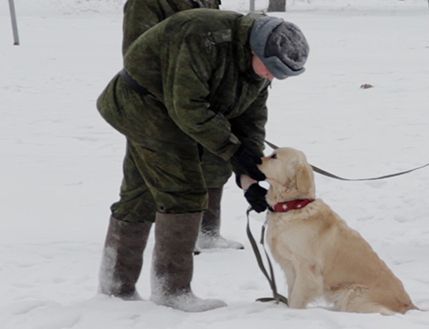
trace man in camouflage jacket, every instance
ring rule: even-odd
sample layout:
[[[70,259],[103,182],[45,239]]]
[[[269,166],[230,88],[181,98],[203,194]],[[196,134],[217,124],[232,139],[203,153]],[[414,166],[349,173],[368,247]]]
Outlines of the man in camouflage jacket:
[[[231,161],[239,182],[247,191],[245,195],[250,204],[259,211],[265,210],[265,190],[256,183],[266,177],[256,168],[262,154],[265,133],[267,89],[273,77],[281,79],[302,73],[308,54],[308,45],[301,31],[294,25],[278,18],[262,16],[244,16],[238,13],[204,9],[180,12],[161,22],[139,37],[126,52],[123,70],[113,78],[98,99],[97,106],[102,116],[116,129],[127,137],[127,152],[124,164],[124,178],[121,191],[136,190],[134,195],[121,196],[121,201],[112,206],[112,216],[122,222],[137,222],[144,226],[142,219],[156,218],[152,276],[152,301],[186,311],[202,311],[226,305],[220,300],[202,300],[193,294],[190,285],[193,271],[192,256],[202,216],[208,205],[207,191],[208,187],[202,170],[201,159],[202,150],[206,150],[224,161]],[[131,236],[123,247],[131,251],[130,259],[134,257],[134,242]],[[115,284],[122,287],[125,281],[118,276]],[[128,171],[138,176],[127,176]],[[130,294],[134,297],[135,291],[131,289]]]
[[[133,221],[123,221],[111,216],[103,254],[102,267],[100,273],[100,292],[110,295],[130,295],[130,292],[135,291],[135,284],[138,278],[143,262],[143,255],[137,251],[144,249],[154,218],[145,213],[135,216]],[[232,173],[229,163],[207,151],[202,149],[201,160],[202,169],[208,188],[208,208],[204,213],[200,228],[200,232],[196,249],[211,248],[228,248],[243,249],[242,244],[223,238],[220,234],[220,209],[223,186]],[[132,43],[143,33],[161,21],[177,12],[197,8],[206,8],[219,9],[220,0],[128,0],[124,6],[122,51],[124,55]],[[124,162],[124,179],[121,191],[121,200],[115,204],[113,208],[135,209],[134,214],[139,208],[138,204],[140,199],[138,195],[146,190],[141,188],[143,180],[136,167],[129,165],[130,161],[128,154]],[[133,241],[134,257],[128,257],[127,249],[121,247],[125,241]],[[114,277],[122,277],[121,284],[116,286],[112,284]],[[116,250],[115,259],[111,259],[112,255],[108,251],[112,249]]]
[[[223,191],[223,186],[231,175],[232,171],[229,163],[214,155],[206,150],[202,150],[201,160],[202,170],[207,184],[208,192],[208,208],[204,213],[197,242],[197,249],[227,248],[238,249],[243,249],[243,245],[238,242],[226,239],[220,235],[221,217],[221,202]],[[124,55],[132,43],[142,34],[150,28],[166,18],[180,11],[196,8],[204,8],[219,9],[220,0],[128,0],[124,7],[123,34],[123,40],[122,49]],[[116,222],[112,221],[109,225],[116,225]],[[130,194],[134,191],[128,191]]]

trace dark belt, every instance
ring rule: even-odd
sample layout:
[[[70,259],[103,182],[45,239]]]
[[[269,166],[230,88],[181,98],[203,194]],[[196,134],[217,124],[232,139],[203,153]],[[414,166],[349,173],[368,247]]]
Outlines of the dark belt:
[[[125,70],[127,69],[122,69],[119,74],[129,87],[133,89],[133,90],[141,95],[147,95],[151,93],[146,89],[146,88],[141,85],[135,80],[131,77],[131,75]]]

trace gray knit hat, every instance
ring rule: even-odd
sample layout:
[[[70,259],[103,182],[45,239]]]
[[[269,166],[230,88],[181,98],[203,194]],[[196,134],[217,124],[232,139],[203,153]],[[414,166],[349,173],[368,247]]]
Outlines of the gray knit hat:
[[[285,79],[286,77],[299,75],[304,72],[304,65],[307,59],[309,52],[309,46],[305,37],[299,28],[293,23],[287,22],[280,18],[268,16],[261,16],[256,19],[252,27],[250,35],[250,46],[252,50],[261,60],[273,76],[278,79]]]

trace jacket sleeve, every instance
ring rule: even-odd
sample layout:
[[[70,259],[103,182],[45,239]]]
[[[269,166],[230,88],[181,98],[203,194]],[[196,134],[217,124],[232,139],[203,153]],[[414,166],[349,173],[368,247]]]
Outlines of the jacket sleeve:
[[[262,157],[263,155],[265,136],[265,127],[267,120],[267,108],[266,103],[268,96],[268,88],[269,84],[267,83],[260,92],[258,96],[255,100],[244,113],[235,119],[231,120],[232,130],[242,143],[244,147],[249,148],[257,154]],[[237,174],[241,173],[233,165],[233,169]]]
[[[240,145],[239,139],[232,133],[229,121],[221,114],[211,110],[209,101],[210,91],[209,82],[220,56],[225,56],[203,33],[188,33],[181,28],[182,33],[173,33],[169,43],[164,51],[163,80],[164,101],[170,117],[185,133],[211,152],[226,160],[230,159]]]

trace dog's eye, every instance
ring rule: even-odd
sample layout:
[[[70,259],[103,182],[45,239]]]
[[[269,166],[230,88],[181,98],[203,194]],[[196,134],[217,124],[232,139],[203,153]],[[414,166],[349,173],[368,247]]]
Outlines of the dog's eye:
[[[273,159],[277,159],[277,154],[275,153],[273,153],[270,158]]]

